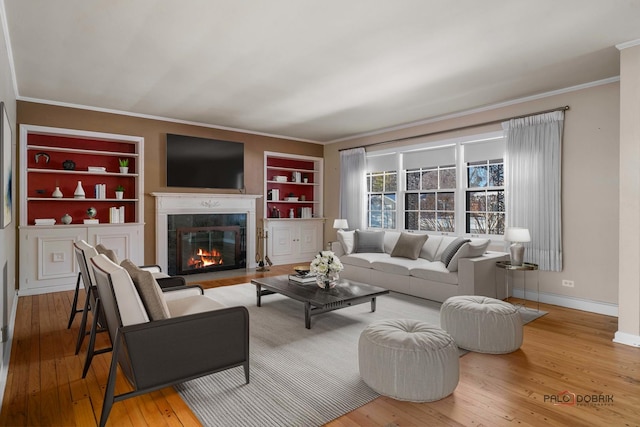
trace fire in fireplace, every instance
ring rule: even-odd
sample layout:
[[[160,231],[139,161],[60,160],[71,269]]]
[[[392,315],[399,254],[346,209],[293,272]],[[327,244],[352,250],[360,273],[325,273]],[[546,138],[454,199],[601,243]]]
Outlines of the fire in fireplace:
[[[227,269],[240,268],[244,262],[241,253],[241,226],[211,226],[209,227],[186,227],[177,229],[177,274],[188,274]]]

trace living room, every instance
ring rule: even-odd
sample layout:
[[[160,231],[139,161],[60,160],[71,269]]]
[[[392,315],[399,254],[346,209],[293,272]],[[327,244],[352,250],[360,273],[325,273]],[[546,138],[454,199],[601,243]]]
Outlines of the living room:
[[[414,142],[398,140],[424,135],[423,142],[432,143],[501,130],[500,120],[564,106],[571,107],[566,113],[562,153],[563,270],[559,272],[540,271],[538,296],[542,303],[574,309],[577,317],[584,311],[615,318],[618,324],[607,339],[638,347],[640,324],[637,315],[640,304],[640,274],[636,269],[640,244],[639,240],[638,189],[632,185],[637,180],[639,159],[636,152],[638,127],[637,123],[640,51],[637,45],[624,46],[620,51],[619,70],[609,77],[510,100],[432,119],[425,119],[408,125],[359,135],[330,143],[319,143],[256,132],[242,132],[237,129],[180,120],[94,108],[27,97],[16,93],[5,41],[0,52],[0,66],[3,75],[0,90],[12,128],[14,165],[18,165],[19,129],[22,124],[140,136],[144,138],[144,198],[144,264],[156,263],[155,218],[153,192],[168,192],[164,167],[165,140],[168,133],[243,142],[245,147],[245,194],[263,195],[264,189],[264,151],[320,157],[324,160],[324,243],[337,240],[332,224],[339,212],[339,153],[341,149],[364,146],[370,151],[394,149]],[[1,246],[0,260],[5,266],[5,283],[17,284],[20,263],[28,262],[17,257],[18,237],[17,223],[20,194],[14,191],[14,221],[0,232]],[[19,298],[10,292],[4,296],[3,317],[9,319]],[[257,202],[256,217],[262,218],[266,216],[261,202]],[[610,375],[626,376],[620,367]],[[574,287],[563,286],[563,280],[573,280]],[[15,166],[17,181],[22,172]],[[184,189],[186,193],[199,190]],[[3,350],[3,359],[9,359]]]

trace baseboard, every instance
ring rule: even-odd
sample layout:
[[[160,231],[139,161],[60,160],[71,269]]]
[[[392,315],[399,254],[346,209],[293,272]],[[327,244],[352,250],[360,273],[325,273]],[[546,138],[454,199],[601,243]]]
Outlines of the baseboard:
[[[17,292],[13,299],[13,303],[7,331],[7,341],[1,345],[4,345],[3,354],[2,367],[0,371],[0,407],[2,407],[3,400],[7,383],[8,371],[10,360],[13,339],[17,307],[18,298]]]
[[[532,292],[529,289],[526,294],[526,300],[535,301],[539,298],[540,302],[559,306],[574,309],[596,313],[616,317],[618,317],[618,305],[616,304],[602,302],[577,298],[554,294]],[[524,298],[524,294],[522,289],[512,289],[512,296],[519,298]]]
[[[625,332],[617,331],[614,336],[613,342],[627,345],[635,347],[640,347],[640,336],[626,333]]]

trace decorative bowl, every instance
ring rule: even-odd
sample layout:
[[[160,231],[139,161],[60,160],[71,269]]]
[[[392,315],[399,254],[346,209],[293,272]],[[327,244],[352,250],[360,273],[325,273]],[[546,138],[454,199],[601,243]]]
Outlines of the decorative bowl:
[[[303,276],[307,275],[310,271],[310,267],[307,265],[301,265],[299,266],[295,266],[294,269],[298,275]]]

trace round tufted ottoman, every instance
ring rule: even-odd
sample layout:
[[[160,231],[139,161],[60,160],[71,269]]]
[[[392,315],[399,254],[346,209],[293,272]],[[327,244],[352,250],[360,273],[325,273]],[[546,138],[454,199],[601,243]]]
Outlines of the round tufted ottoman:
[[[441,327],[451,335],[459,347],[472,351],[483,353],[500,354],[512,352],[520,348],[523,338],[523,326],[521,316],[512,304],[492,298],[480,296],[454,296],[446,300],[443,304],[440,311]]]
[[[458,384],[459,376],[459,354],[458,349],[450,335],[440,328],[417,320],[401,319],[390,319],[376,322],[366,327],[360,336],[358,345],[359,367],[360,374],[365,383],[378,393],[396,399],[417,402],[425,402],[439,400],[451,394]]]

